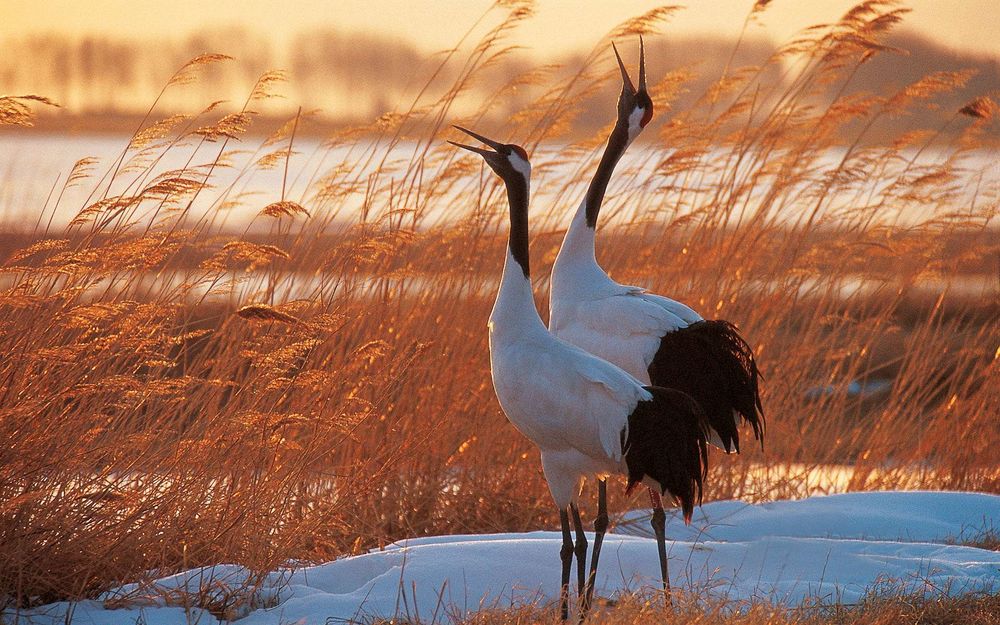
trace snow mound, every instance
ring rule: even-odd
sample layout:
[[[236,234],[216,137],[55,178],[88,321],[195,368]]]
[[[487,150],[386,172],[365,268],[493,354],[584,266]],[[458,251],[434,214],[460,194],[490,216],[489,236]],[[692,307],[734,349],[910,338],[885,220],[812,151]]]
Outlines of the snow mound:
[[[730,502],[706,504],[690,529],[674,518],[668,525],[671,584],[676,588],[734,600],[755,600],[792,605],[805,601],[854,602],[873,590],[955,594],[974,591],[1000,592],[1000,553],[938,542],[973,535],[980,529],[997,527],[1000,520],[1000,496],[963,493],[909,493],[889,492],[841,495],[759,505]],[[55,604],[21,614],[19,623],[146,624],[217,623],[217,615],[246,625],[288,623],[323,623],[398,616],[414,621],[447,622],[479,610],[555,601],[558,596],[560,534],[556,532],[431,537],[402,541],[381,550],[316,566],[270,573],[252,601],[225,607],[225,589],[242,584],[250,573],[240,567],[223,565],[190,571],[159,580],[151,587],[126,586],[105,596],[105,601],[81,602],[73,605]],[[639,534],[647,530],[643,511],[625,515],[631,520],[606,537],[597,583],[599,595],[659,587],[659,571],[654,540]],[[181,597],[201,587],[221,593],[212,612],[178,605]]]
[[[1000,530],[1000,496],[975,493],[920,491],[890,491],[886,492],[863,492],[811,497],[806,499],[753,505],[738,501],[712,502],[696,509],[690,526],[684,526],[676,512],[667,529],[668,537],[677,540],[745,541],[770,536],[923,542],[960,541],[976,536],[989,529]],[[653,538],[649,511],[637,510],[625,514],[616,527],[616,533]]]

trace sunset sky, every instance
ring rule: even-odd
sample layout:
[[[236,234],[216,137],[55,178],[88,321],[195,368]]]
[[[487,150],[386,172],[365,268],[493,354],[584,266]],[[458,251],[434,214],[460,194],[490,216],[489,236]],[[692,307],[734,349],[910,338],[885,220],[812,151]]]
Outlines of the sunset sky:
[[[411,41],[426,52],[452,45],[493,3],[487,0],[445,0],[427,3],[410,0],[249,0],[174,0],[170,2],[125,0],[45,0],[4,0],[0,38],[53,32],[73,37],[93,35],[117,38],[179,37],[214,28],[240,27],[263,35],[279,45],[288,42],[296,33],[321,28],[382,33]],[[541,56],[576,49],[588,49],[614,24],[663,3],[650,0],[619,0],[615,2],[580,2],[572,0],[540,1],[536,16],[520,29],[514,40]],[[995,0],[910,0],[904,4],[913,8],[904,25],[950,48],[1000,57],[1000,4]],[[733,35],[738,32],[753,0],[692,0],[664,28],[664,33]],[[856,0],[774,0],[755,31],[780,42],[804,26],[835,19]]]

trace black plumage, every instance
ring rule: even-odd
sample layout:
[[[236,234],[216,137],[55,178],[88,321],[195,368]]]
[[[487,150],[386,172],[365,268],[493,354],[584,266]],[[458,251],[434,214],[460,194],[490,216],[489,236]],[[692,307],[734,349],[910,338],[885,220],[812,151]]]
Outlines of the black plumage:
[[[661,494],[668,493],[678,502],[683,511],[686,523],[690,521],[694,506],[702,502],[703,484],[708,468],[707,441],[707,424],[704,413],[696,401],[686,394],[676,390],[658,387],[646,387],[653,395],[653,399],[639,402],[628,419],[627,435],[623,430],[623,447],[628,473],[628,488],[629,492],[647,476],[659,483]]]
[[[734,412],[752,427],[756,438],[763,445],[765,423],[759,392],[760,375],[752,350],[733,324],[723,320],[702,320],[663,336],[656,354],[648,369],[652,385],[669,387],[683,392],[692,397],[703,409],[709,424],[718,435],[727,451],[739,451],[739,434]]]

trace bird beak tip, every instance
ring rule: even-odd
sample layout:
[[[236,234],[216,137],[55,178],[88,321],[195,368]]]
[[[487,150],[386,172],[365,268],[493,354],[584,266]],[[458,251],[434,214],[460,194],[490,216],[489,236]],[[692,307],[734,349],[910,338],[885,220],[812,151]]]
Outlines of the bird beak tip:
[[[630,78],[618,51],[614,43],[612,41],[612,47],[621,73],[623,84],[623,88],[626,88],[631,94],[635,95],[636,90]]]
[[[492,162],[498,155],[498,153],[491,150],[447,140],[449,143],[457,147],[477,154],[484,158],[488,162]]]
[[[644,54],[644,43],[640,34],[640,48],[639,71],[639,89],[642,91],[646,91],[646,78]]]
[[[455,128],[496,150],[498,150],[502,144],[472,131],[457,125],[454,125]]]

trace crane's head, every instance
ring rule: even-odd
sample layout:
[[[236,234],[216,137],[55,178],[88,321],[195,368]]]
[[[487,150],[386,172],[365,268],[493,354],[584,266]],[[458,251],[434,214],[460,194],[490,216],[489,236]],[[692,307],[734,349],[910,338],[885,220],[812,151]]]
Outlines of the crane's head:
[[[467,134],[490,147],[492,150],[485,149],[449,141],[453,145],[476,153],[482,156],[488,165],[508,184],[522,181],[526,186],[530,178],[531,167],[527,153],[521,146],[513,144],[506,144],[495,141],[459,126],[453,126],[457,129]]]
[[[621,73],[623,84],[618,103],[618,119],[615,128],[627,132],[629,141],[634,140],[651,119],[653,114],[653,104],[647,90],[644,57],[644,46],[640,36],[639,85],[637,90],[631,80],[616,47],[612,44],[613,48]]]

